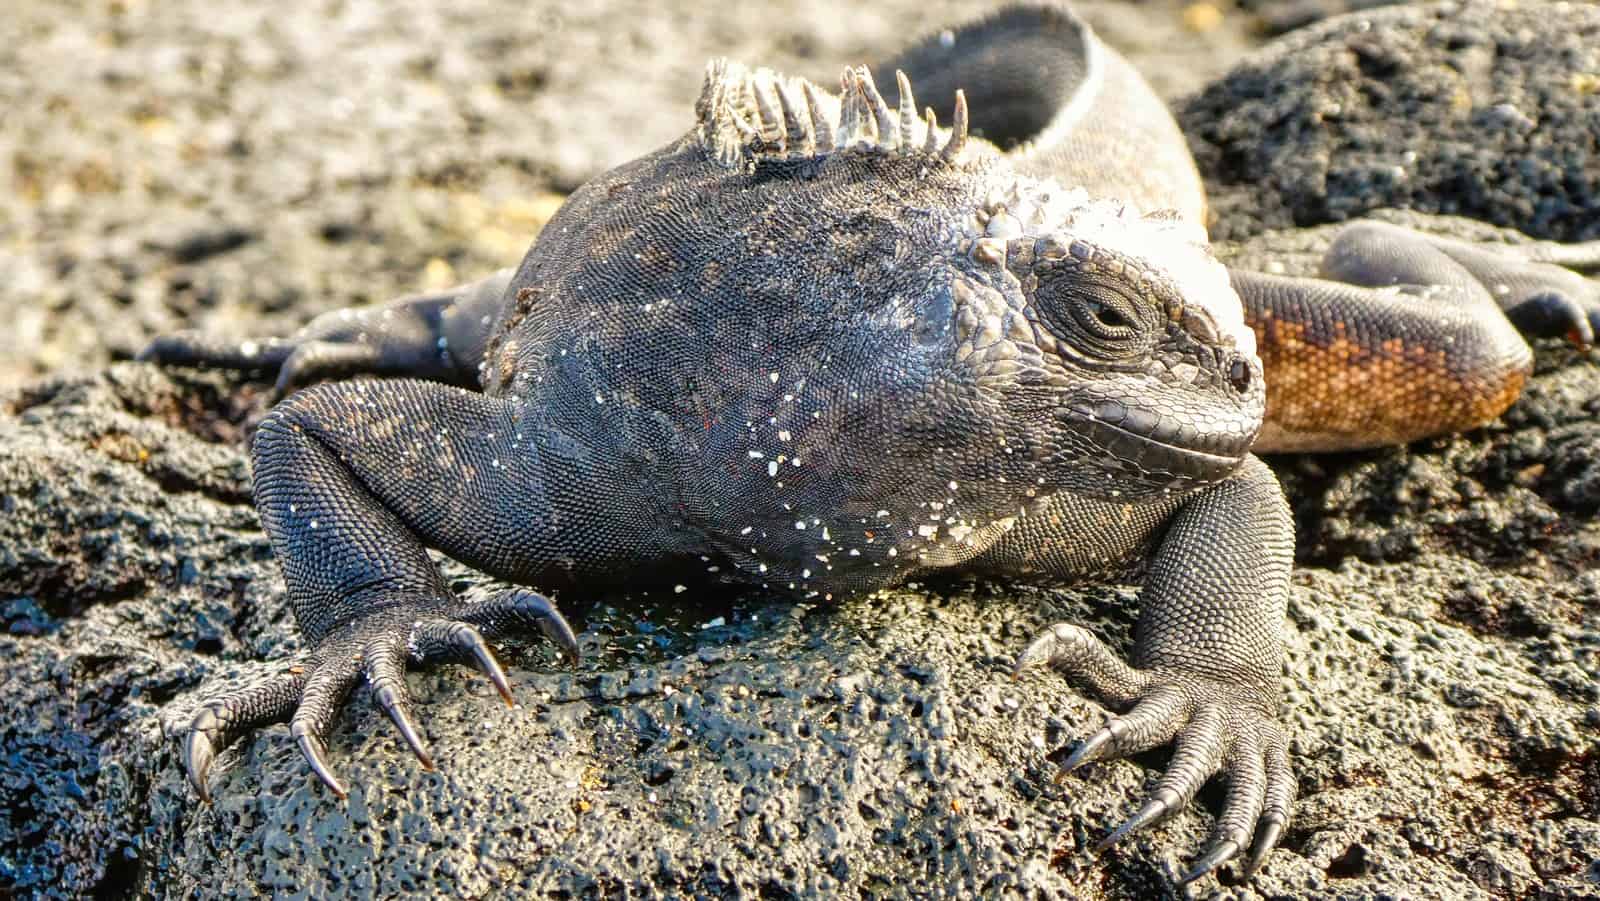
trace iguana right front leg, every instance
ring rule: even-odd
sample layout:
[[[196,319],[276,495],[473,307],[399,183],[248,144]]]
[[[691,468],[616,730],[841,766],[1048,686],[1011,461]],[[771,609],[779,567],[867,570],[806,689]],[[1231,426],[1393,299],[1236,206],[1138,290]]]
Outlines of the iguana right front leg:
[[[1293,556],[1293,525],[1280,488],[1270,469],[1253,456],[1231,477],[1194,493],[1168,514],[1171,504],[1094,508],[1080,502],[1056,502],[1009,533],[987,554],[990,565],[1025,559],[1047,572],[1060,565],[1071,571],[1074,552],[1092,551],[1095,531],[1139,543],[1154,542],[1140,599],[1141,611],[1131,666],[1087,629],[1068,623],[1054,625],[1026,648],[1017,661],[1017,673],[1036,666],[1051,666],[1118,714],[1084,740],[1062,764],[1063,774],[1090,762],[1125,757],[1175,741],[1171,763],[1139,810],[1097,845],[1099,851],[1184,808],[1215,774],[1227,776],[1227,796],[1204,851],[1180,881],[1193,882],[1243,853],[1247,879],[1282,837],[1290,818],[1295,785],[1288,761],[1288,735],[1278,719],[1283,651],[1282,629]]]
[[[586,448],[556,439],[516,402],[429,382],[383,381],[383,405],[368,402],[376,382],[341,382],[313,386],[274,408],[258,429],[252,448],[256,504],[283,571],[293,611],[311,650],[302,664],[267,682],[215,697],[199,709],[183,738],[191,782],[205,796],[205,779],[216,750],[253,727],[285,720],[314,772],[335,793],[346,791],[327,763],[324,745],[344,698],[362,678],[424,766],[432,766],[410,714],[403,676],[405,664],[448,657],[475,659],[505,697],[510,691],[486,641],[525,630],[542,631],[575,657],[578,649],[571,629],[548,599],[517,589],[471,604],[455,597],[426,552],[429,547],[506,580],[538,584],[585,582],[649,556],[662,540],[644,502],[569,484],[598,465]]]
[[[402,298],[377,307],[335,310],[319,316],[290,337],[255,340],[219,339],[194,330],[158,337],[139,355],[139,359],[170,365],[205,365],[228,369],[277,373],[276,388],[279,396],[314,382],[363,374],[398,375],[475,388],[479,387],[479,366],[514,270],[507,268],[478,281],[439,292]]]

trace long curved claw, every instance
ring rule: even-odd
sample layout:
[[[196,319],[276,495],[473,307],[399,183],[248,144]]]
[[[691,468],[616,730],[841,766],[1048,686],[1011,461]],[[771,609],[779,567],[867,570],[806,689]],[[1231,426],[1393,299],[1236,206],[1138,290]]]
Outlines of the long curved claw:
[[[203,803],[209,804],[212,800],[206,784],[206,776],[215,757],[215,750],[208,732],[196,727],[187,734],[184,741],[183,757],[188,780]]]
[[[1269,812],[1263,816],[1262,821],[1258,826],[1256,837],[1251,847],[1249,855],[1242,870],[1241,878],[1247,880],[1257,872],[1272,849],[1276,846],[1287,826],[1287,818],[1275,812]]]
[[[1150,684],[1149,675],[1129,666],[1097,637],[1080,626],[1063,623],[1052,627],[1033,641],[1020,655],[1013,671],[1014,678],[1026,670],[1041,665],[1047,665],[1066,676],[1070,682],[1094,694],[1101,702],[1114,707],[1128,706],[1137,700]]]
[[[1105,727],[1093,734],[1079,745],[1060,766],[1056,778],[1058,782],[1063,781],[1072,771],[1109,753],[1113,753],[1111,749],[1114,745],[1115,734],[1109,723]]]
[[[509,682],[495,655],[478,628],[467,622],[444,620],[430,620],[417,623],[413,631],[413,643],[423,657],[443,656],[472,658],[489,679],[508,707],[514,707],[515,703]]]
[[[374,698],[395,725],[423,768],[430,771],[436,768],[416,727],[408,712],[408,702],[398,689],[387,685],[374,691]]]
[[[1112,847],[1137,830],[1172,813],[1179,806],[1175,801],[1175,797],[1158,789],[1155,796],[1145,802],[1137,812],[1096,844],[1095,852],[1102,852]]]
[[[210,802],[206,779],[217,752],[250,730],[285,719],[291,714],[300,695],[303,678],[299,672],[291,670],[259,683],[227,694],[207,702],[195,712],[184,734],[183,757],[188,780],[203,801]]]
[[[490,680],[507,706],[514,707],[515,703],[508,679],[489,646],[475,628],[469,633],[473,639],[469,648],[480,668]]]
[[[291,723],[291,734],[313,771],[328,789],[341,799],[349,797],[347,790],[334,774],[327,760],[325,746],[321,739],[300,722]]]
[[[1237,855],[1240,849],[1239,844],[1230,839],[1212,844],[1206,854],[1196,861],[1192,869],[1178,880],[1179,887],[1186,885],[1214,871]]]
[[[425,770],[434,770],[434,764],[409,713],[409,700],[404,677],[405,648],[397,637],[384,636],[369,643],[363,655],[367,680],[372,689],[374,701],[385,711]]]
[[[314,665],[306,678],[299,705],[290,720],[291,734],[316,775],[339,798],[347,797],[347,790],[334,775],[326,759],[325,739],[343,702],[353,687],[360,674],[354,654],[336,650],[333,655]]]
[[[1296,787],[1289,765],[1287,742],[1280,734],[1269,738],[1264,756],[1265,780],[1266,785],[1263,812],[1256,826],[1255,838],[1243,870],[1243,876],[1247,879],[1256,872],[1287,829]]]
[[[568,654],[575,663],[580,659],[580,650],[575,633],[560,612],[547,597],[531,591],[514,588],[462,609],[457,618],[478,627],[484,636],[491,639],[503,637],[526,630],[530,626],[535,626]]]

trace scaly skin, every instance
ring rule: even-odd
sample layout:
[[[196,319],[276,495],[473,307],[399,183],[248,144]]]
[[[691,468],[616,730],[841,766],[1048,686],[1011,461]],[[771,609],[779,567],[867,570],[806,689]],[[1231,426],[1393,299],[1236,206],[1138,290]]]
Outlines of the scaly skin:
[[[282,389],[361,371],[414,376],[396,381],[326,382],[292,395],[264,420],[252,446],[257,503],[311,653],[281,678],[206,703],[184,737],[190,778],[201,795],[215,750],[253,727],[284,719],[319,778],[342,795],[323,748],[341,701],[362,678],[426,767],[401,675],[404,663],[470,657],[506,692],[488,640],[536,627],[576,654],[571,629],[544,596],[520,590],[472,605],[455,599],[426,554],[430,547],[502,579],[551,590],[716,579],[827,600],[872,591],[938,568],[1080,581],[1142,572],[1141,613],[1131,666],[1082,628],[1057,624],[1022,652],[1017,670],[1047,664],[1120,712],[1076,749],[1065,768],[1176,741],[1172,763],[1147,802],[1106,844],[1187,804],[1210,776],[1225,772],[1230,787],[1213,835],[1185,882],[1243,853],[1250,873],[1285,832],[1295,790],[1277,705],[1293,526],[1276,480],[1250,452],[1260,433],[1274,448],[1360,446],[1478,425],[1514,400],[1530,359],[1501,307],[1529,329],[1591,340],[1600,318],[1595,286],[1553,265],[1374,226],[1359,227],[1330,254],[1327,282],[1226,271],[1205,248],[1200,183],[1173,121],[1133,70],[1066,12],[1023,6],[906,50],[890,104],[865,68],[845,70],[839,98],[807,82],[721,62],[711,66],[690,134],[577,190],[517,267],[455,291],[321,317],[293,339],[234,343],[185,334],[156,341],[147,357],[276,372]],[[954,98],[945,130],[910,97],[912,79]],[[1595,262],[1600,249],[1543,250],[1563,263]],[[1012,152],[968,134],[969,125],[998,142],[1032,139]],[[1365,378],[1366,391],[1325,388]]]

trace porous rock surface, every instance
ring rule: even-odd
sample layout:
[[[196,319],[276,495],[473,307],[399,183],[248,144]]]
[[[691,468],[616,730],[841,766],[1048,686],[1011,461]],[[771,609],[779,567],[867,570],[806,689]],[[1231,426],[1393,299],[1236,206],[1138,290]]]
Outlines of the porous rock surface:
[[[1166,754],[1092,765],[1057,785],[1050,752],[1100,722],[1101,711],[1046,674],[1007,678],[1016,650],[1049,621],[1078,620],[1128,647],[1135,591],[1125,587],[1072,590],[959,582],[920,586],[834,607],[796,606],[753,595],[560,599],[584,630],[585,662],[573,669],[537,645],[504,654],[521,707],[505,709],[480,675],[449,666],[411,675],[420,723],[440,769],[425,774],[359,691],[329,748],[353,794],[340,803],[314,782],[282,726],[243,740],[217,762],[211,806],[196,803],[162,723],[180,721],[206,685],[286,665],[298,648],[280,582],[250,506],[243,440],[262,407],[261,386],[221,376],[122,363],[33,382],[9,395],[0,424],[0,698],[0,892],[61,895],[486,895],[498,893],[993,893],[1008,888],[1055,897],[1160,898],[1209,827],[1219,793],[1098,858],[1087,849],[1131,810]],[[1285,844],[1251,885],[1221,887],[1232,897],[1597,897],[1600,878],[1600,363],[1566,347],[1547,345],[1526,394],[1499,424],[1473,434],[1372,453],[1274,460],[1292,496],[1300,536],[1285,681],[1301,797]],[[1558,41],[1593,24],[1600,11],[1526,6],[1375,13],[1361,33],[1392,62],[1381,74],[1356,69],[1305,93],[1361,91],[1446,65],[1453,45],[1420,38],[1449,16],[1481,47]],[[1329,229],[1294,229],[1395,200],[1373,180],[1333,179],[1301,218],[1305,184],[1261,170],[1228,258],[1295,271],[1311,265]],[[1518,202],[1542,190],[1525,134],[1483,130],[1470,148],[1508,161],[1474,216],[1572,238],[1587,226],[1557,226],[1600,204],[1593,182],[1576,181],[1546,206]],[[1526,61],[1476,105],[1506,102],[1592,150],[1600,131],[1593,93],[1574,108],[1553,88],[1600,67],[1579,52]],[[1276,70],[1290,86],[1305,60],[1361,27],[1345,21],[1297,52],[1246,65],[1182,106],[1198,148],[1227,110],[1207,115],[1208,98],[1248,90]],[[1277,161],[1326,153],[1329,167],[1345,166],[1308,104],[1289,105],[1273,128],[1229,139],[1237,152]],[[1244,189],[1201,152],[1218,196]],[[1448,163],[1455,144],[1440,140],[1411,147]],[[484,591],[483,578],[452,566],[460,590]],[[1452,200],[1426,191],[1403,198],[1439,210]],[[1369,127],[1409,134],[1374,107]],[[1447,220],[1442,229],[1481,237],[1481,227]]]
[[[1509,4],[1468,2],[1385,10],[1336,18],[1287,35],[1180,105],[1180,120],[1208,182],[1215,239],[1243,239],[1263,229],[1341,221],[1375,209],[1397,207],[1472,217],[1546,238],[1566,241],[1600,238],[1600,137],[1594,127],[1600,112],[1600,8],[1580,3]]]

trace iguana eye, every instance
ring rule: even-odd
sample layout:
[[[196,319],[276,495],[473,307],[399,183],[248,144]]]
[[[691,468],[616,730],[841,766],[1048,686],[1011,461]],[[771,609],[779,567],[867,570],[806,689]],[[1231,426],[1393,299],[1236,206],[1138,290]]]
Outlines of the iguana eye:
[[[1096,299],[1086,299],[1084,303],[1089,312],[1103,325],[1108,329],[1125,328],[1131,324],[1118,311]]]
[[[1119,344],[1127,341],[1139,335],[1138,323],[1133,312],[1124,308],[1119,298],[1106,291],[1091,287],[1087,290],[1075,291],[1069,301],[1072,316],[1081,331],[1093,339]]]
[[[1059,269],[1041,275],[1035,295],[1040,317],[1052,333],[1062,340],[1064,349],[1077,355],[1112,362],[1129,360],[1147,351],[1153,339],[1157,325],[1140,299],[1119,281],[1080,270]]]

